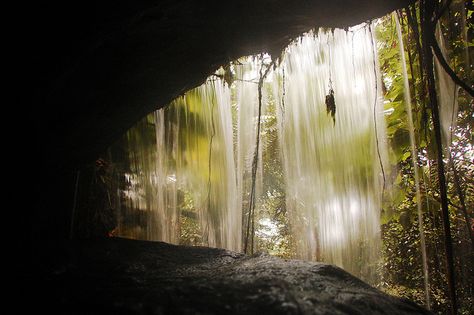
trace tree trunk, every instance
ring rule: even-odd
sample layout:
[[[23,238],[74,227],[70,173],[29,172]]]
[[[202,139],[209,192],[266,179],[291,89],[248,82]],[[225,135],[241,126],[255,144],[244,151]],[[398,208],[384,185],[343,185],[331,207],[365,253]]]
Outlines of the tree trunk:
[[[442,218],[445,240],[446,271],[451,308],[451,314],[457,314],[457,306],[455,286],[454,264],[451,231],[449,217],[449,213],[446,182],[443,158],[443,153],[441,135],[441,130],[438,105],[435,84],[433,66],[433,54],[431,48],[431,42],[433,38],[434,30],[432,19],[434,15],[434,1],[428,0],[424,0],[423,30],[422,37],[425,63],[431,112],[437,149],[437,168],[441,201]]]

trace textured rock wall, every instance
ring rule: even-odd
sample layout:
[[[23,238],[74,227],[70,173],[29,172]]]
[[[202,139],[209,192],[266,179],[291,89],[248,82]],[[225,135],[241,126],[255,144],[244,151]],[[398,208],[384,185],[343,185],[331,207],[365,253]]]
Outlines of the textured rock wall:
[[[17,306],[19,313],[23,313],[24,308],[32,307],[35,311],[46,310],[51,314],[301,314],[327,315],[384,314],[430,314],[429,312],[409,301],[384,294],[339,268],[331,265],[295,260],[284,260],[264,254],[249,256],[219,249],[175,246],[159,242],[148,242],[119,239],[109,239],[68,245],[69,258],[44,271],[36,280],[35,285],[26,287],[27,292],[31,291],[33,298]]]

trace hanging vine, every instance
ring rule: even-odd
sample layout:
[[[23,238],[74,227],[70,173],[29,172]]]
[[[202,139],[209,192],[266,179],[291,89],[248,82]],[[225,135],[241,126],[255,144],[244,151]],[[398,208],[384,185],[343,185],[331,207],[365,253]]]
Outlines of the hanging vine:
[[[335,124],[335,120],[336,106],[333,87],[332,81],[331,60],[331,48],[329,44],[329,36],[328,38],[328,47],[329,59],[328,63],[329,73],[329,81],[328,85],[329,89],[328,93],[325,98],[326,110],[328,115],[330,114],[333,120],[334,125]],[[332,33],[332,36],[334,36],[334,33]]]
[[[251,186],[251,190],[249,200],[249,206],[247,214],[247,219],[246,232],[244,242],[244,252],[249,254],[249,241],[250,243],[250,254],[254,254],[255,217],[256,193],[256,177],[258,166],[258,161],[260,142],[261,119],[262,113],[262,99],[263,95],[262,90],[264,81],[270,71],[276,64],[274,59],[266,68],[264,72],[263,69],[265,65],[263,61],[263,55],[261,58],[261,64],[259,72],[258,93],[258,114],[257,125],[256,142],[254,154],[252,163]]]
[[[384,168],[380,151],[377,122],[377,112],[376,112],[378,101],[378,92],[379,94],[378,87],[379,85],[377,73],[377,67],[376,60],[377,56],[376,51],[374,40],[374,36],[373,36],[371,23],[369,22],[368,27],[370,34],[372,48],[373,56],[373,64],[375,83],[375,97],[373,109],[374,132],[376,140],[376,148],[383,179],[383,187],[382,194],[383,196],[386,186],[386,177]]]

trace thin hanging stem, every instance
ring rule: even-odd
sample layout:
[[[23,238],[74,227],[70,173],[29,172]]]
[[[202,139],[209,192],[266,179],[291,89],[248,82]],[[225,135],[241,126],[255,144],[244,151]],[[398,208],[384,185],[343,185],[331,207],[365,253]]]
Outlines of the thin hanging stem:
[[[254,251],[255,218],[256,190],[256,176],[258,165],[258,161],[260,141],[261,118],[262,112],[262,92],[263,82],[266,77],[271,69],[275,64],[275,60],[270,63],[263,74],[263,68],[264,64],[262,59],[262,63],[260,69],[260,76],[258,86],[258,117],[257,124],[256,143],[252,165],[252,178],[249,208],[247,216],[247,226],[245,239],[244,246],[244,252],[247,253],[249,245],[249,239],[250,241],[250,253],[253,255]]]
[[[414,68],[414,63],[413,58],[414,58],[412,54],[411,49],[408,48],[406,51],[407,51],[409,65],[411,77],[412,78],[411,82],[411,86],[410,90],[413,91],[414,103],[413,102],[415,114],[418,110],[417,109],[417,102],[416,98],[417,96],[416,83],[414,79],[415,75]],[[411,40],[411,36],[409,35],[413,35],[413,31],[411,29],[408,24],[408,17],[407,20],[407,33],[406,38],[408,47],[410,46]],[[403,19],[401,12],[399,12],[398,16],[400,20],[404,20]],[[406,15],[410,14],[407,9],[405,9]]]
[[[368,27],[370,34],[372,48],[373,56],[373,66],[375,82],[375,93],[373,111],[374,128],[375,132],[376,146],[377,153],[382,174],[383,178],[383,186],[382,195],[384,194],[386,185],[386,178],[383,164],[380,151],[378,135],[377,118],[377,114],[376,112],[378,100],[378,83],[377,70],[376,61],[377,55],[375,49],[374,36],[372,30],[371,23],[369,23]]]
[[[407,9],[407,21],[410,28],[413,33],[413,39],[415,42],[416,49],[418,53],[418,62],[420,82],[420,88],[418,91],[418,99],[421,106],[423,127],[424,133],[425,138],[427,138],[428,117],[424,91],[425,91],[425,87],[424,62],[424,57],[422,44],[420,41],[421,36],[420,35],[419,25],[417,17],[416,9],[416,5],[414,4]],[[420,6],[420,15],[424,11],[423,6]]]
[[[413,37],[415,41],[415,45],[416,45],[419,57],[420,77],[421,82],[423,83],[424,81],[424,71],[423,73],[424,63],[422,51],[422,46],[420,40],[419,41],[420,37],[419,25],[416,14],[416,9],[415,5],[413,5],[408,8],[407,13],[407,21],[414,35]],[[422,93],[421,90],[420,93]]]

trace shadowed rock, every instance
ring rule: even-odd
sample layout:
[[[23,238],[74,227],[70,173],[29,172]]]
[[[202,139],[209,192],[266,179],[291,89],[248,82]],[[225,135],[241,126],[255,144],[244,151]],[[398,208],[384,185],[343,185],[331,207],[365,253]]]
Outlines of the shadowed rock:
[[[104,240],[83,242],[68,246],[72,256],[67,267],[56,267],[36,283],[39,287],[36,293],[46,293],[35,306],[36,311],[43,307],[50,313],[75,314],[431,314],[412,302],[387,295],[363,282],[337,267],[327,264],[295,260],[285,260],[265,255],[249,256],[220,249],[177,246],[159,242],[136,241],[114,238]],[[47,285],[50,289],[45,291]]]

